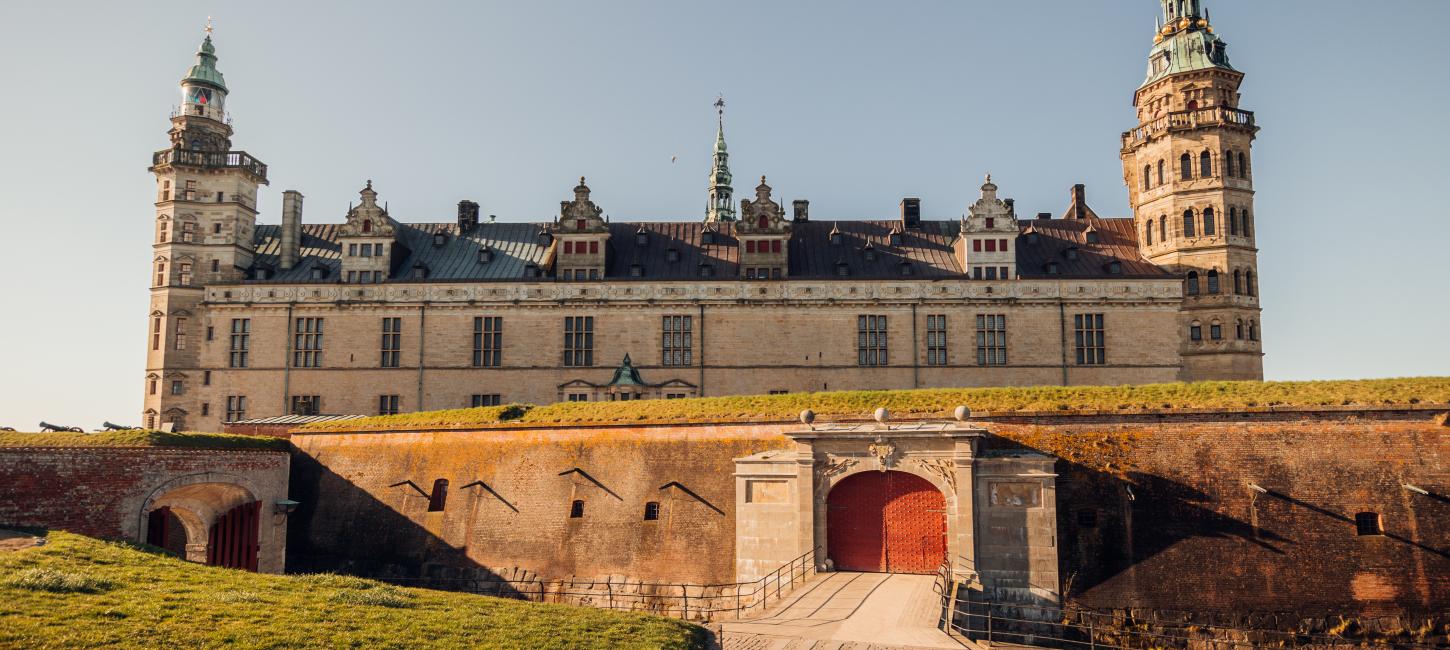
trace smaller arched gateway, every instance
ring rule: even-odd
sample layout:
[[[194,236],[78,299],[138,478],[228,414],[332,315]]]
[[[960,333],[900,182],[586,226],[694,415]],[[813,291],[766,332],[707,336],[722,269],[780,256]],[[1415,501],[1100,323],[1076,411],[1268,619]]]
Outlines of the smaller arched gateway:
[[[866,471],[849,476],[833,487],[827,497],[827,540],[828,556],[838,570],[903,573],[934,573],[946,557],[946,505],[944,495],[926,479],[901,471]]]

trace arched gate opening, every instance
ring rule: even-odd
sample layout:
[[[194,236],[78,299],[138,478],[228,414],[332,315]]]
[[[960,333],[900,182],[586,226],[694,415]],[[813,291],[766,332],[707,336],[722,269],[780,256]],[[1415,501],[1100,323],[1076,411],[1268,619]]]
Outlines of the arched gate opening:
[[[926,479],[901,471],[869,471],[848,476],[833,487],[827,496],[827,554],[838,570],[903,573],[934,573],[946,556],[946,511],[944,495]]]

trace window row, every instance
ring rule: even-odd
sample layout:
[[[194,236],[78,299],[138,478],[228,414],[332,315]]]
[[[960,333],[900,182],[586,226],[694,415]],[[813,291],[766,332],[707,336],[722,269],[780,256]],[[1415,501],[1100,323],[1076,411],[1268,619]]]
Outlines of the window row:
[[[1235,340],[1259,341],[1259,330],[1256,320],[1235,319]],[[1195,342],[1199,342],[1204,340],[1203,324],[1196,320],[1190,323],[1189,330],[1189,340]],[[1222,323],[1218,319],[1214,319],[1209,324],[1209,340],[1219,341],[1224,339]]]
[[[751,240],[746,240],[745,245],[746,253],[782,253],[782,241],[778,239],[774,240],[763,241]]]
[[[1180,156],[1177,170],[1179,179],[1185,181],[1201,178],[1211,178],[1215,177],[1213,155],[1205,149],[1196,156],[1197,165],[1195,167],[1195,156],[1186,152]],[[1140,184],[1142,190],[1147,191],[1167,183],[1169,179],[1169,174],[1166,161],[1161,159],[1154,164],[1148,164],[1143,167]],[[1225,177],[1246,179],[1248,166],[1246,154],[1242,152],[1225,151],[1222,155],[1225,167]]]
[[[1255,296],[1256,292],[1255,273],[1251,270],[1243,271],[1236,269],[1233,274],[1233,294]],[[1190,296],[1201,295],[1203,288],[1200,281],[1201,277],[1198,271],[1189,271],[1185,277],[1185,294]],[[1203,276],[1206,280],[1208,294],[1212,295],[1221,293],[1219,272],[1214,269],[1209,271]]]
[[[354,243],[348,244],[348,255],[355,257],[359,256],[364,257],[382,257],[386,255],[385,243],[364,243],[360,244]]]
[[[1171,235],[1180,235],[1184,237],[1198,237],[1200,232],[1206,237],[1217,236],[1219,232],[1218,214],[1213,207],[1205,207],[1202,211],[1196,212],[1192,209],[1186,209],[1170,231],[1170,224],[1166,215],[1160,215],[1155,224],[1150,218],[1144,225],[1143,238],[1145,245],[1154,245],[1156,229],[1156,242],[1167,242]],[[1252,237],[1251,219],[1248,210],[1231,207],[1229,217],[1229,235],[1240,236]]]
[[[599,242],[597,241],[580,242],[568,241],[563,242],[563,253],[568,255],[577,254],[597,254],[599,251]]]

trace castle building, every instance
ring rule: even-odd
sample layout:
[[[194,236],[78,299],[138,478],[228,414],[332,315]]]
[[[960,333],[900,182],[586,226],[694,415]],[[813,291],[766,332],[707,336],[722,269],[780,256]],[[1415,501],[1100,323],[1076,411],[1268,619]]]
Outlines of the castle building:
[[[1139,124],[1122,135],[1122,157],[1133,217],[1099,218],[1077,184],[1063,213],[1022,218],[990,179],[964,195],[965,213],[947,220],[925,220],[920,199],[903,198],[898,215],[876,220],[817,220],[803,198],[785,208],[763,175],[751,198],[734,203],[720,100],[704,218],[669,222],[626,222],[609,220],[583,177],[547,222],[479,220],[480,204],[462,199],[454,220],[411,222],[395,218],[369,180],[341,223],[303,223],[303,194],[283,191],[280,225],[257,225],[257,188],[267,183],[267,165],[232,146],[226,87],[209,33],[182,83],[182,104],[172,113],[169,147],[152,155],[157,195],[143,418],[148,426],[219,431],[221,423],[289,414],[380,413],[561,400],[621,400],[829,390],[1008,385],[1145,383],[1182,380],[1262,378],[1250,149],[1257,130],[1252,114],[1238,107],[1241,78],[1198,0],[1162,0],[1164,23],[1154,36],[1147,79],[1134,96]]]

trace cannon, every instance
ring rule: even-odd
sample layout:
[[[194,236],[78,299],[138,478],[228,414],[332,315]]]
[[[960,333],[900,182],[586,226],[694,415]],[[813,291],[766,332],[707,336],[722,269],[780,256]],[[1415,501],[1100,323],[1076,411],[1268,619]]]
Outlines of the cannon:
[[[123,431],[140,429],[138,427],[115,424],[105,420],[102,425],[102,430],[107,431]]]
[[[52,424],[42,421],[39,424],[43,432],[67,432],[84,433],[84,430],[78,427],[70,427]]]
[[[14,428],[10,427],[6,427],[0,426],[0,432],[13,432],[17,431]]]

